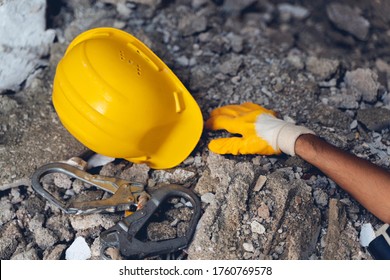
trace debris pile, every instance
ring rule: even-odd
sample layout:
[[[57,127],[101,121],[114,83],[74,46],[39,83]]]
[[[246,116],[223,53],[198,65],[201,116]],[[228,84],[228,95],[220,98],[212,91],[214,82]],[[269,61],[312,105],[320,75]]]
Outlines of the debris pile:
[[[283,118],[308,127],[331,143],[386,168],[390,168],[390,55],[387,35],[390,11],[390,5],[379,1],[358,1],[346,0],[339,4],[326,1],[210,1],[195,0],[168,1],[83,0],[79,1],[47,1],[46,29],[40,22],[41,47],[34,48],[34,61],[28,75],[43,65],[47,66],[33,76],[17,75],[18,80],[5,79],[5,72],[0,70],[0,201],[0,259],[66,259],[73,258],[100,259],[100,234],[122,218],[121,214],[67,215],[35,193],[30,184],[30,176],[38,167],[49,162],[65,160],[80,153],[84,149],[62,126],[51,104],[52,82],[56,66],[70,41],[82,31],[99,26],[112,26],[129,32],[149,46],[180,78],[197,101],[206,120],[212,109],[223,105],[250,101],[274,110]],[[142,183],[149,192],[165,184],[178,184],[193,190],[202,201],[202,215],[191,244],[186,250],[187,259],[371,259],[363,241],[370,223],[375,231],[381,227],[381,223],[322,173],[297,157],[279,156],[219,156],[208,151],[207,142],[225,133],[205,131],[194,151],[181,165],[168,170],[153,170],[146,166],[118,159],[92,171],[105,176],[113,176]],[[60,195],[65,199],[84,192],[87,196],[101,197],[105,194],[100,190],[87,191],[81,183],[58,176],[47,179],[61,190]],[[171,228],[186,220],[186,212],[171,210],[169,223],[152,224],[146,233],[150,239],[157,240],[170,237]],[[35,3],[42,19],[43,1],[17,1],[24,9]],[[75,247],[80,253],[72,253],[73,243],[83,238],[90,251]],[[14,1],[0,1],[0,15]],[[0,26],[5,26],[5,19],[0,16]],[[4,81],[13,85],[3,86]]]

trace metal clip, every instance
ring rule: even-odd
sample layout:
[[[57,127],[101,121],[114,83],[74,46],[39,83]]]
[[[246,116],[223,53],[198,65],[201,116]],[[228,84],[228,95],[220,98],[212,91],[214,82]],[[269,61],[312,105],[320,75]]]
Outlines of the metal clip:
[[[172,184],[159,188],[151,194],[151,198],[142,209],[125,218],[109,229],[101,233],[100,237],[102,245],[101,252],[102,259],[109,259],[104,252],[109,248],[117,248],[124,257],[131,258],[142,258],[172,253],[185,248],[189,243],[195,231],[197,223],[200,217],[201,211],[201,207],[199,199],[193,192],[182,186]],[[144,242],[136,238],[136,235],[157,210],[162,203],[172,197],[181,197],[190,202],[193,208],[193,214],[188,227],[186,234],[183,236],[168,240],[158,241],[150,241]]]
[[[69,164],[59,162],[45,165],[36,170],[32,177],[32,187],[36,192],[66,213],[69,214],[85,214],[105,212],[113,212],[127,210],[133,205],[137,203],[140,197],[145,197],[149,198],[149,196],[144,190],[144,186],[141,184],[117,178],[91,174],[81,170]],[[51,173],[62,173],[90,184],[108,192],[114,194],[109,198],[101,200],[78,202],[76,201],[67,203],[62,202],[56,198],[50,193],[44,189],[40,182],[42,177]]]

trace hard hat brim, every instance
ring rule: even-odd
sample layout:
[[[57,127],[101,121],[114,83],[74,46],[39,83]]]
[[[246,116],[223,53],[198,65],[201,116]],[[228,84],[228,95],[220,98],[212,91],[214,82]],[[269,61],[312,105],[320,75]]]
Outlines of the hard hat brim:
[[[125,158],[132,162],[145,163],[152,168],[157,169],[168,169],[177,166],[189,156],[199,142],[203,129],[203,118],[200,110],[196,102],[190,94],[187,94],[183,94],[183,97],[186,107],[184,111],[180,113],[179,121],[176,122],[175,125],[170,127],[165,139],[161,142],[156,138],[145,136],[144,143],[145,146],[152,146],[157,147],[153,154],[153,158],[150,159],[146,158]]]

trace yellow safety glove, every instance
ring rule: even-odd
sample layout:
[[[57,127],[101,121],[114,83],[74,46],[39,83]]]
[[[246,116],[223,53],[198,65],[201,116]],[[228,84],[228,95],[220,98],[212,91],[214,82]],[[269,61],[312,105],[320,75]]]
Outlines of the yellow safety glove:
[[[211,113],[210,117],[206,123],[206,128],[213,130],[226,130],[231,133],[243,135],[240,137],[221,138],[213,140],[209,143],[209,148],[212,152],[220,154],[231,154],[235,155],[242,154],[253,154],[270,155],[284,153],[291,155],[295,155],[295,140],[302,134],[314,134],[314,132],[304,127],[293,124],[282,120],[275,117],[276,113],[253,103],[248,102],[240,105],[229,105],[215,109]]]

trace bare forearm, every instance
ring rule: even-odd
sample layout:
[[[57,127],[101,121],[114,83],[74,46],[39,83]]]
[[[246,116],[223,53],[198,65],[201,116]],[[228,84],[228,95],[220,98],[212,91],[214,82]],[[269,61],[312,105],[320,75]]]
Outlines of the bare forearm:
[[[296,154],[306,161],[310,163],[318,168],[352,196],[368,210],[384,222],[390,223],[390,172],[367,161],[345,152],[331,145],[314,135],[304,134],[299,137],[295,144],[295,150]]]

